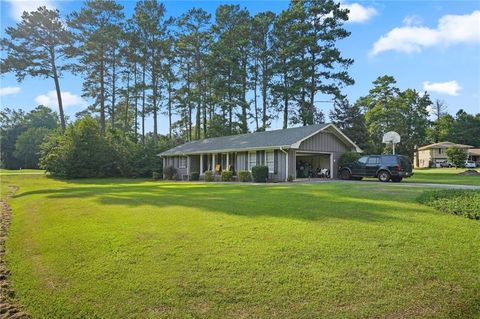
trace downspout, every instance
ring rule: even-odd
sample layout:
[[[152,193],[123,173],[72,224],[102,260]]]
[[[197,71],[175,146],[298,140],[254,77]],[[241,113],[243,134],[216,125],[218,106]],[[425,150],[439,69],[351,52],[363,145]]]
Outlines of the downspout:
[[[285,173],[286,173],[285,181],[288,182],[288,179],[289,175],[288,176],[289,169],[288,171],[289,165],[289,161],[288,152],[283,149],[283,147],[280,147],[280,151],[282,151],[286,156],[286,169]]]

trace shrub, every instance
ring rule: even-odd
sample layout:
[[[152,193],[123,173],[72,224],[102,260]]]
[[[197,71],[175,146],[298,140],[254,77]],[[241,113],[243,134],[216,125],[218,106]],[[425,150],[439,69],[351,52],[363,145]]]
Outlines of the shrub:
[[[465,216],[465,217],[473,219],[480,220],[480,191],[476,190],[437,190],[433,191],[429,191],[422,193],[418,199],[420,203],[433,207],[437,210],[457,215]]]
[[[200,173],[198,172],[193,172],[192,174],[191,172],[190,180],[194,181],[198,181],[199,179]]]
[[[294,178],[292,175],[290,175],[287,177],[287,181],[289,182],[293,182]]]
[[[268,166],[263,166],[260,165],[252,167],[252,176],[254,181],[257,182],[267,182],[268,176]]]
[[[232,171],[222,171],[221,174],[221,180],[225,182],[228,182],[232,181],[233,173]]]
[[[347,152],[343,154],[342,154],[339,160],[339,167],[343,167],[357,160],[361,157],[361,154],[356,152]]]
[[[205,179],[205,181],[208,182],[213,182],[214,180],[214,175],[212,171],[207,171],[204,173]]]
[[[247,182],[251,181],[251,179],[250,172],[248,171],[242,170],[238,172],[238,178],[240,182]]]
[[[163,173],[166,180],[177,180],[179,179],[179,175],[177,170],[175,167],[171,166],[168,166],[164,168]]]
[[[160,180],[162,178],[162,174],[159,172],[154,171],[153,173],[152,171],[152,176],[153,180]]]
[[[449,162],[453,164],[456,168],[465,166],[465,160],[467,159],[468,155],[465,149],[460,148],[456,147],[450,147],[452,148],[447,148],[446,153]]]

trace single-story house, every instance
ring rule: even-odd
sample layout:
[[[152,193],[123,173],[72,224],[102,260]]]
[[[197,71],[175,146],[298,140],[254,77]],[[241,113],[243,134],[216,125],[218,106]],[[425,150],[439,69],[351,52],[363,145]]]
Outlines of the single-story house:
[[[252,167],[259,165],[269,166],[269,181],[287,181],[289,177],[293,179],[307,177],[307,172],[317,172],[322,169],[327,169],[331,178],[335,178],[338,170],[338,159],[344,153],[350,151],[362,152],[360,148],[333,124],[319,124],[315,125],[221,137],[190,141],[159,154],[163,159],[163,167],[174,166],[183,180],[188,179],[192,173],[197,172],[202,176],[207,171],[214,171],[217,175],[223,170],[231,170],[235,174],[241,170],[251,171]]]
[[[447,161],[446,150],[448,148],[455,147],[462,148],[466,150],[473,148],[473,146],[461,144],[458,144],[446,141],[423,146],[418,148],[418,161],[417,158],[417,152],[415,152],[414,157],[414,167],[423,168],[432,167],[430,166],[439,167],[441,163]]]
[[[468,159],[473,161],[477,163],[477,168],[480,164],[480,148],[470,148],[472,149],[468,149]]]

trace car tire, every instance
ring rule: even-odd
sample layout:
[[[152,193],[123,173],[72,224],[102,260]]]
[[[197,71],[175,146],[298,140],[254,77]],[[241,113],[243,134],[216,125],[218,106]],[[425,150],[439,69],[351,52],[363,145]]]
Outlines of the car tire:
[[[388,182],[390,180],[391,176],[389,172],[384,170],[381,171],[377,174],[379,175],[377,175],[380,182]]]
[[[351,174],[349,170],[347,169],[343,169],[340,173],[340,178],[343,180],[350,180],[351,178]]]
[[[393,177],[390,179],[394,182],[401,182],[403,178],[401,177]]]

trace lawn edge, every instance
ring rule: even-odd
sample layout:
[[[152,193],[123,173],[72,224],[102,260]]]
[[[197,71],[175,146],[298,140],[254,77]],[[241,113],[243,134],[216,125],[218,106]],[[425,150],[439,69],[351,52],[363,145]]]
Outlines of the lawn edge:
[[[1,219],[0,224],[0,300],[3,300],[0,304],[0,317],[7,319],[27,319],[31,317],[15,302],[15,292],[11,287],[8,277],[10,273],[8,269],[5,257],[6,247],[6,240],[7,238],[12,216],[12,210],[6,201],[18,190],[18,186],[9,186],[9,191],[5,199],[0,199],[0,215]]]

